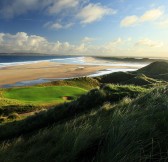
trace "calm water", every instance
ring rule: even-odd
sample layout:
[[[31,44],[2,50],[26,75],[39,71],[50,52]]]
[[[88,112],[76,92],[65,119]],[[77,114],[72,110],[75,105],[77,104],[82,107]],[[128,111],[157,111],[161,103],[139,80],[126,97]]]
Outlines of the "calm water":
[[[72,63],[76,62],[77,60],[79,61],[81,57],[77,57],[65,56],[20,56],[4,55],[0,55],[0,67],[2,67],[14,65],[20,65],[24,64],[33,63],[44,61],[53,61],[65,63],[67,62]]]

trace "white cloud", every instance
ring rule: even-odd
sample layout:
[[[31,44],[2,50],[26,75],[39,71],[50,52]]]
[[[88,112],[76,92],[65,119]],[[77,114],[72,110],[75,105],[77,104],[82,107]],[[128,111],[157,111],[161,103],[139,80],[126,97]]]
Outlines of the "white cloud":
[[[3,33],[0,33],[4,35],[3,37],[3,41],[0,42],[0,48],[1,46],[4,51],[0,51],[1,52],[10,52],[21,51],[19,52],[28,51],[36,51],[37,49],[37,52],[39,48],[43,48],[42,46],[46,44],[47,42],[48,41],[44,38],[39,36],[34,35],[28,36],[27,33],[22,32],[18,32],[17,34],[16,32],[16,35],[7,34]]]
[[[64,14],[67,14],[67,16],[70,16],[72,17],[72,20],[73,22],[80,21],[81,24],[87,24],[92,23],[96,21],[101,20],[104,16],[117,13],[113,9],[103,6],[99,3],[95,4],[91,3],[87,3],[90,1],[82,0],[62,0],[64,1],[59,0],[55,5],[50,7],[49,9],[51,14],[56,13],[58,14],[61,10],[75,7],[75,6],[77,7],[68,11],[70,11],[69,15],[68,14],[69,13],[63,13],[63,15],[65,16]],[[63,29],[67,29],[73,26],[76,23],[64,23],[63,19],[60,19],[56,22],[49,22],[45,24],[44,23],[44,27],[47,27],[51,29],[57,29],[55,30]],[[52,12],[51,13],[51,8],[52,8]],[[82,3],[79,3],[80,2]]]
[[[53,29],[62,29],[64,27],[59,23],[54,23],[56,24],[52,24],[51,27]]]
[[[55,16],[56,20],[49,23],[45,23],[44,26],[46,26],[50,28],[51,29],[57,29],[55,30],[62,29],[66,29],[72,27],[78,20],[82,24],[88,24],[102,19],[104,16],[117,13],[116,12],[116,11],[112,9],[102,5],[99,3],[92,3],[91,4],[89,0],[11,0],[6,0],[6,3],[2,3],[4,4],[0,6],[0,17],[11,18],[21,15],[25,14],[32,11],[38,11],[42,14],[48,14],[48,16]],[[71,22],[75,22],[73,23],[66,23],[68,18]]]
[[[144,39],[140,39],[140,40],[136,42],[135,46],[141,46],[155,48],[162,47],[163,46],[163,42],[157,41],[152,40],[147,38],[142,38]]]
[[[156,8],[158,9],[153,9],[146,11],[143,15],[139,16],[134,15],[125,17],[125,18],[121,20],[120,25],[120,26],[125,27],[133,26],[141,23],[154,21],[159,19],[164,13],[163,9],[161,8]]]
[[[133,41],[132,40],[132,37],[128,37],[127,40],[129,42]]]
[[[50,42],[46,39],[43,37],[35,35],[29,35],[23,32],[19,32],[14,35],[6,33],[0,33],[0,38],[2,38],[0,42],[0,52],[20,52],[35,53],[54,54],[60,54],[64,55],[71,54],[84,54],[88,55],[89,54],[94,55],[100,52],[103,53],[109,53],[114,51],[114,49],[124,42],[121,38],[119,38],[103,45],[99,46],[88,44],[87,43],[92,41],[96,39],[89,37],[84,37],[83,41],[77,45],[71,44],[68,42],[59,42],[61,41],[54,42]]]
[[[3,38],[5,34],[4,33],[0,33],[0,43],[3,42]]]
[[[40,0],[15,0],[11,1],[9,0],[5,0],[7,1],[4,6],[0,6],[0,15],[2,15],[4,17],[8,18],[12,18],[12,17],[26,13],[29,11],[30,11],[43,8],[43,7],[48,4],[43,2],[45,1],[44,0],[40,3],[39,4]]]
[[[109,49],[114,48],[115,48],[120,45],[125,41],[120,38],[117,38],[117,39],[110,42],[105,45],[105,48]]]
[[[66,29],[70,28],[75,24],[73,23],[63,24],[59,23],[55,22],[57,23],[49,24],[49,27],[52,29],[58,30],[61,29]]]
[[[122,27],[132,26],[137,24],[139,20],[140,19],[136,16],[134,15],[132,16],[128,16],[123,19],[120,24],[121,24]]]
[[[15,34],[14,35],[6,33],[0,33],[0,52],[3,53],[10,53],[14,52],[16,53],[20,52],[27,53],[41,53],[46,54],[65,55],[69,54],[74,55],[95,55],[106,56],[104,55],[113,56],[132,56],[146,56],[146,53],[151,53],[153,57],[154,56],[157,56],[159,52],[159,56],[167,56],[167,52],[168,50],[165,44],[164,48],[158,48],[164,45],[161,41],[156,41],[145,38],[138,41],[136,43],[132,41],[130,43],[130,39],[129,37],[124,39],[120,38],[115,39],[110,42],[107,42],[101,45],[94,45],[90,43],[85,43],[91,41],[91,37],[85,37],[83,40],[86,42],[80,42],[77,44],[72,44],[68,42],[62,42],[58,41],[54,42],[50,42],[45,38],[40,36],[34,35],[29,35],[23,32],[19,32]]]
[[[84,37],[82,40],[83,43],[90,43],[94,41],[96,39],[89,37]]]
[[[115,11],[114,10],[101,5],[102,4],[97,3],[99,4],[95,4],[91,3],[89,4],[83,8],[81,10],[77,15],[76,17],[81,20],[79,21],[83,24],[88,24],[102,19],[102,17],[104,17],[106,15],[114,14],[117,12]]]
[[[11,0],[6,0],[6,4],[5,2],[4,5],[0,6],[0,15],[4,16],[2,17],[10,18],[15,17],[15,16],[24,14],[30,11],[37,10],[42,10],[46,11],[50,14],[56,14],[65,10],[71,9],[77,7],[79,3],[82,0]]]
[[[163,14],[164,13],[162,9],[160,8],[156,9],[153,9],[146,12],[140,17],[140,21],[144,22],[147,21],[154,21],[161,17]]]
[[[165,18],[165,19],[159,22],[158,25],[162,28],[168,28],[168,18]]]
[[[83,42],[81,45],[80,43],[80,45],[76,47],[76,51],[80,52],[78,53],[83,53],[87,52],[87,48]]]
[[[54,42],[50,42],[43,37],[35,35],[28,35],[27,33],[21,32],[19,32],[15,34],[15,35],[3,33],[0,33],[0,37],[3,37],[0,42],[0,52],[18,52],[35,53],[54,54],[78,54],[82,53],[85,49],[84,45],[80,44],[81,45],[73,45],[67,42],[58,42],[60,41]]]
[[[56,0],[58,1],[53,1],[52,4],[48,9],[49,13],[52,14],[58,13],[65,9],[68,9],[77,7],[79,3],[79,0]]]

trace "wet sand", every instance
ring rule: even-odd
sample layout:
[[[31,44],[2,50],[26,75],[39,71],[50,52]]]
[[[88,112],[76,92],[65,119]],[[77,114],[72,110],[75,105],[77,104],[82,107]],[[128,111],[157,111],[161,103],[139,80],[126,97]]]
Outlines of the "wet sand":
[[[2,87],[5,85],[10,84],[14,84],[18,82],[34,80],[42,78],[48,79],[67,78],[75,77],[86,76],[98,72],[96,71],[104,70],[110,68],[122,68],[117,66],[116,66],[88,65],[83,65],[65,64],[61,64],[53,62],[49,62],[45,61],[47,62],[42,62],[30,64],[20,65],[15,66],[11,66],[0,68],[0,87]],[[128,67],[121,67],[124,68],[130,68]]]

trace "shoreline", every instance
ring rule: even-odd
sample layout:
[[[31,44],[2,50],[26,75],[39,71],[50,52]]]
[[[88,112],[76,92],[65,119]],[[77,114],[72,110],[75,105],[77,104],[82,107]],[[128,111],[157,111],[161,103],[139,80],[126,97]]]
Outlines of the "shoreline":
[[[31,82],[37,82],[37,84],[40,84],[40,79],[43,83],[44,80],[57,80],[64,79],[87,76],[95,75],[99,76],[99,73],[103,74],[107,74],[114,70],[115,71],[118,69],[122,69],[122,70],[126,69],[135,70],[139,68],[139,66],[122,66],[112,65],[110,66],[100,65],[70,64],[65,64],[54,62],[43,61],[43,62],[28,64],[21,65],[11,66],[0,68],[0,87],[2,88],[6,86],[8,86],[23,84],[23,86],[26,86],[26,82],[28,84]]]
[[[31,80],[21,81],[11,84],[6,84],[2,86],[2,88],[7,88],[18,87],[31,86],[45,83],[54,82],[52,81],[67,80],[76,78],[80,77],[78,78],[85,77],[95,77],[109,74],[112,72],[107,69],[103,69],[105,70],[101,70],[89,75],[84,76],[80,76],[80,75],[75,77],[63,78],[39,78],[35,80]],[[123,71],[133,71],[137,69],[135,69],[123,69]],[[115,70],[117,71],[113,71],[115,72],[119,72],[121,70]],[[1,88],[1,85],[0,87]]]

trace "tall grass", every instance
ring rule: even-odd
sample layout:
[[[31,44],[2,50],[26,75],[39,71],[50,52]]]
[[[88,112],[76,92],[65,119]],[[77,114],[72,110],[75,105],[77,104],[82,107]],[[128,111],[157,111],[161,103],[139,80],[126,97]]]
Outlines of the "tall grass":
[[[149,162],[167,161],[168,157],[168,113],[168,88],[163,87],[163,88],[155,90],[145,95],[143,95],[135,99],[124,98],[118,104],[111,104],[106,102],[100,107],[96,109],[92,109],[86,113],[75,117],[68,121],[58,124],[56,124],[49,128],[45,128],[32,136],[26,137],[19,137],[12,141],[5,142],[1,146],[0,152],[1,162],[8,162],[25,161],[30,162],[34,161],[39,162],[45,162],[49,161],[56,162],[79,162],[77,161],[86,162],[103,162],[101,161],[109,162],[113,161],[114,162]],[[144,104],[147,96],[148,101]],[[160,106],[160,101],[162,101]]]

